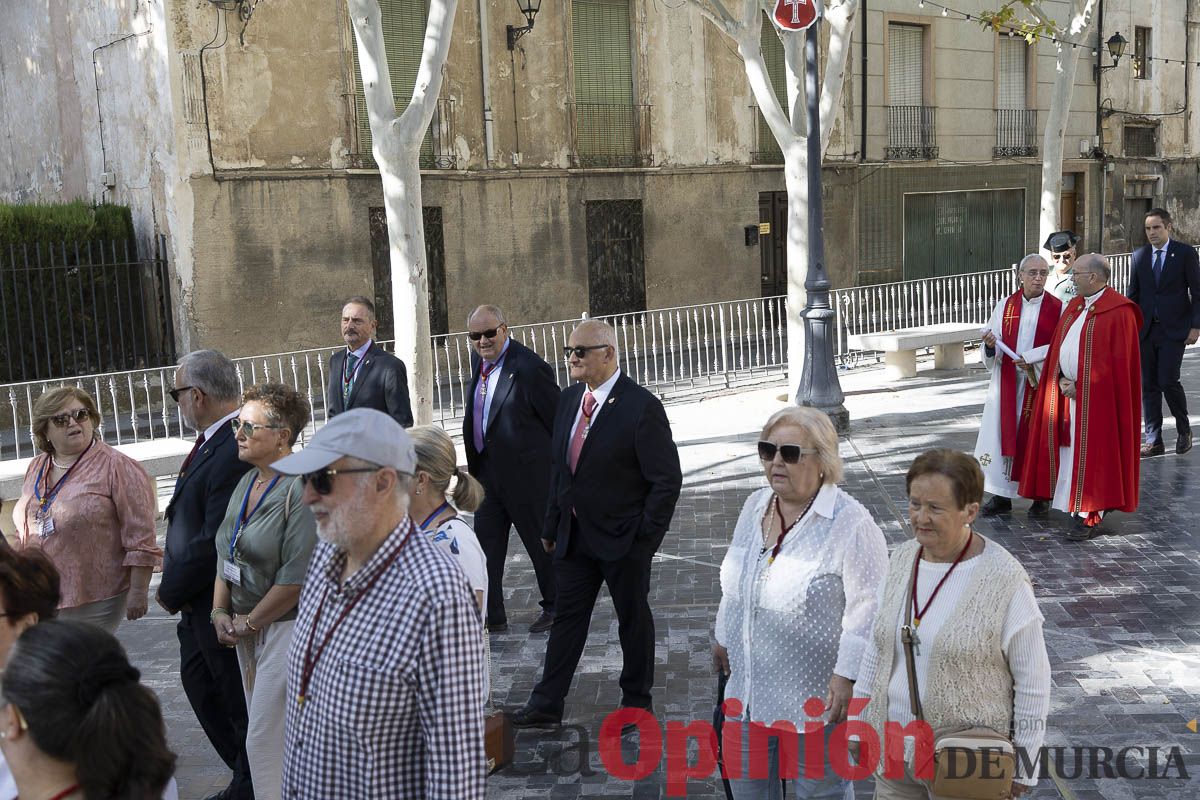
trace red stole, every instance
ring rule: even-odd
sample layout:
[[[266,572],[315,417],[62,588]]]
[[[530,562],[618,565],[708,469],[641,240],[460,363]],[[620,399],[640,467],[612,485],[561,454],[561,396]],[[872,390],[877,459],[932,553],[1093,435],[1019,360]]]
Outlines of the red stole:
[[[1012,458],[1011,480],[1019,480],[1020,463],[1027,434],[1029,416],[1032,408],[1035,391],[1033,386],[1026,387],[1019,419],[1017,415],[1016,401],[1018,381],[1025,379],[1023,372],[1019,374],[1012,360],[1000,353],[996,356],[1001,360],[1000,375],[1001,455]],[[1062,304],[1057,298],[1047,292],[1043,292],[1032,347],[1036,348],[1050,343],[1061,312]],[[1019,290],[1007,299],[1001,322],[1001,341],[1011,350],[1016,353],[1023,300],[1023,290]]]

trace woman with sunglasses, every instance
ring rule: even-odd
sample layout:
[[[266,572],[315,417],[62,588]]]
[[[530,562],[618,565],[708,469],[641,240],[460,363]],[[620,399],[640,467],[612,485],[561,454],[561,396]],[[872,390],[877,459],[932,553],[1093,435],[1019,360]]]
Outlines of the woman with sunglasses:
[[[887,547],[882,533],[866,508],[837,486],[843,473],[836,432],[828,417],[818,410],[792,406],[772,414],[762,431],[757,449],[767,485],[747,498],[719,573],[722,593],[715,626],[714,667],[727,676],[725,716],[744,721],[739,751],[724,751],[724,765],[734,775],[768,775],[729,780],[735,800],[781,797],[781,775],[797,775],[787,796],[802,798],[853,798],[852,786],[825,763],[823,779],[805,778],[805,733],[800,734],[799,763],[782,766],[778,737],[751,736],[749,728],[787,720],[801,733],[811,721],[824,721],[825,754],[831,728],[845,720],[859,665],[875,615],[877,588],[887,570]]]
[[[123,618],[135,621],[147,613],[148,591],[152,570],[162,562],[162,551],[156,543],[157,496],[154,483],[143,466],[101,441],[99,433],[100,416],[92,396],[77,387],[63,386],[45,391],[33,405],[32,422],[34,444],[44,453],[31,460],[14,514],[18,547],[44,549],[62,577],[61,617],[93,623],[113,633]]]
[[[240,460],[253,465],[235,488],[224,520],[215,537],[217,564],[211,619],[220,643],[236,648],[247,702],[248,720],[246,747],[256,800],[270,800],[281,795],[287,662],[299,596],[317,536],[313,513],[302,503],[303,485],[300,478],[277,474],[270,465],[291,453],[298,435],[310,421],[310,405],[301,394],[279,383],[269,383],[246,390],[239,416],[232,420]]]
[[[177,795],[172,779],[176,757],[167,747],[165,727],[159,703],[153,692],[139,682],[140,672],[131,665],[117,638],[91,624],[53,619],[26,629],[12,648],[0,685],[0,748],[12,770],[21,797],[66,800],[148,800]]]

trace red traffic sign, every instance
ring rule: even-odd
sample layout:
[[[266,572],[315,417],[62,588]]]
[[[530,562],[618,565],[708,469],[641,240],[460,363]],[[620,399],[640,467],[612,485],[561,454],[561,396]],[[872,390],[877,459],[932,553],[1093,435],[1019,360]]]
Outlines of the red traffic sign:
[[[809,27],[818,19],[817,0],[776,0],[772,16],[772,20],[777,27],[785,31],[800,31]]]

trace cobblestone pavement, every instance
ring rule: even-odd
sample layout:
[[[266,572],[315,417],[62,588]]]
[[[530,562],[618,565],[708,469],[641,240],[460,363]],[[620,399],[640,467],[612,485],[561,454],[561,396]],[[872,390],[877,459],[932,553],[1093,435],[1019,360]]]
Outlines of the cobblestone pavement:
[[[1200,735],[1187,730],[1186,723],[1200,716],[1200,571],[1198,450],[1179,458],[1172,454],[1143,462],[1141,509],[1134,515],[1116,514],[1105,524],[1113,533],[1081,545],[1063,539],[1063,518],[1027,519],[1022,502],[1010,517],[981,521],[978,528],[1012,551],[1030,571],[1044,616],[1054,682],[1047,746],[1146,747],[1129,765],[1146,767],[1149,747],[1159,747],[1158,770],[1163,770],[1168,748],[1178,747],[1188,775],[1200,774]],[[668,407],[684,466],[684,490],[672,527],[657,559],[651,599],[657,626],[655,705],[660,721],[711,720],[714,685],[709,653],[710,631],[719,599],[718,568],[743,499],[762,482],[752,445],[763,420],[781,405],[787,388],[782,385]],[[918,378],[884,386],[880,370],[865,370],[843,374],[852,433],[841,441],[848,491],[870,509],[892,544],[904,539],[904,473],[915,454],[933,445],[972,450],[985,390],[985,375],[979,367],[952,372],[920,372]],[[489,796],[499,798],[666,797],[664,767],[635,784],[610,776],[598,753],[599,723],[619,700],[620,650],[610,600],[602,593],[594,614],[589,640],[568,700],[566,726],[561,733],[519,732],[516,764],[489,780]],[[173,623],[157,610],[144,621],[123,625],[120,635],[162,701],[179,766],[181,798],[201,798],[225,785],[229,776],[205,740],[179,685]],[[492,680],[497,704],[522,706],[540,673],[547,635],[530,635],[523,627],[537,615],[532,570],[514,534],[504,588],[511,629],[492,638]],[[1093,779],[1079,772],[1068,754],[1058,777],[1043,779],[1030,797],[1075,800],[1200,797],[1200,778],[1180,779],[1177,765],[1164,780]],[[687,784],[688,798],[723,798],[719,782],[694,779]],[[1200,385],[1200,356],[1189,350],[1184,367],[1185,387]],[[622,743],[624,758],[631,764],[637,755],[635,737]],[[856,785],[858,798],[872,796],[870,780]]]

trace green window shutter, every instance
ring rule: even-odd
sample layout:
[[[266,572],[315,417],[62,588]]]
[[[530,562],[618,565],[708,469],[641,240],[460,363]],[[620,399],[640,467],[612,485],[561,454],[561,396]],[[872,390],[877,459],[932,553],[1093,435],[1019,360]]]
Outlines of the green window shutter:
[[[402,113],[410,102],[420,64],[428,12],[425,0],[379,0],[386,53],[395,106],[398,113]],[[358,132],[358,151],[365,164],[374,164],[371,154],[372,140],[356,46],[353,51],[356,110]],[[432,155],[432,144],[428,133],[422,148],[422,156]]]
[[[636,109],[634,105],[632,43],[630,0],[574,0],[572,4],[572,44],[575,81],[575,121],[576,151],[581,163],[590,166],[616,166],[637,155],[638,146]]]
[[[786,62],[783,44],[771,19],[763,11],[762,18],[760,40],[760,47],[770,84],[777,99],[786,112],[787,102],[786,79]],[[758,111],[756,152],[753,159],[754,163],[782,163],[783,159],[781,149],[760,111]]]

